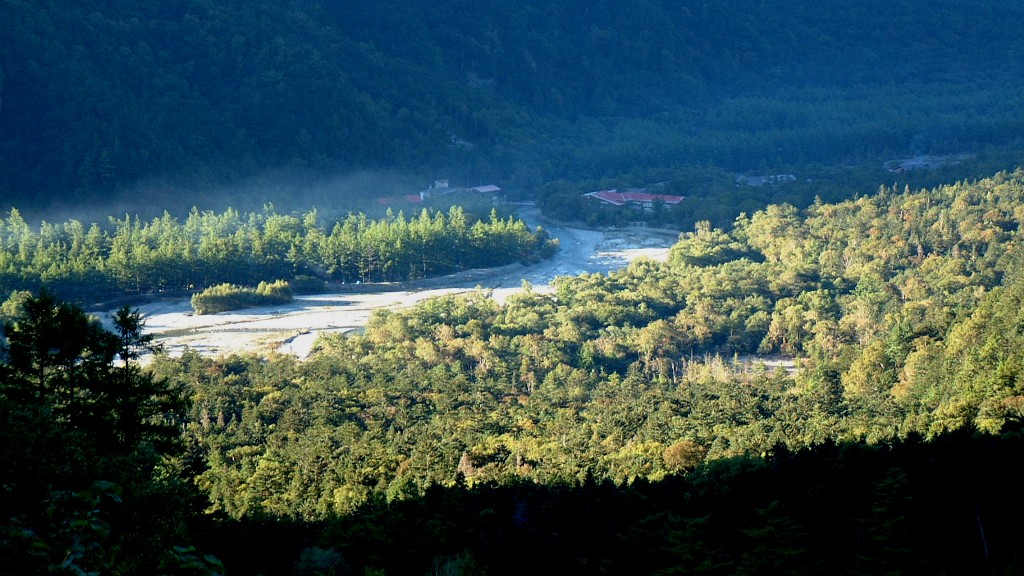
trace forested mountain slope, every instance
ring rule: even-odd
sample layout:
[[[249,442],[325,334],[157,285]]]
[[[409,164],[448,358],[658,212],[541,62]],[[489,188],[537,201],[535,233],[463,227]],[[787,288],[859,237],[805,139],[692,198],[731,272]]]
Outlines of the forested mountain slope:
[[[769,163],[838,159],[881,150],[958,149],[1009,140],[1019,133],[1022,48],[1019,5],[991,0],[975,3],[966,11],[959,2],[783,2],[681,3],[658,0],[639,2],[484,2],[396,0],[348,5],[319,1],[297,3],[176,0],[136,3],[118,0],[63,3],[9,1],[0,5],[5,30],[0,46],[0,198],[13,204],[71,203],[108,197],[110,191],[148,182],[166,186],[224,181],[271,169],[347,170],[357,168],[390,168],[448,174],[467,180],[500,179],[516,187],[534,186],[552,177],[591,176],[657,166],[714,163],[734,170]]]

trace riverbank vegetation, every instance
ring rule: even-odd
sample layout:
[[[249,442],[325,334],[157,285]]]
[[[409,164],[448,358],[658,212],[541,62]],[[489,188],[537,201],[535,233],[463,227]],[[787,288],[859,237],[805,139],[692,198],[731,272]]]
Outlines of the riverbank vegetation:
[[[218,213],[193,209],[182,223],[167,213],[149,221],[128,217],[89,224],[74,220],[56,224],[44,222],[36,229],[29,225],[15,208],[0,223],[0,293],[45,287],[56,294],[76,299],[108,297],[117,294],[197,289],[223,283],[252,285],[269,278],[291,279],[313,276],[332,282],[368,282],[416,279],[465,269],[534,261],[550,256],[558,247],[542,230],[531,231],[522,221],[500,215],[494,210],[484,219],[474,218],[457,206],[444,211],[423,210],[411,219],[399,212],[374,221],[363,214],[350,214],[338,220],[323,220],[315,209],[302,214],[279,214],[269,207],[263,211],[243,214],[231,209]]]
[[[196,314],[215,314],[220,312],[258,306],[271,306],[290,302],[294,298],[288,281],[278,280],[273,282],[260,282],[258,286],[254,288],[228,284],[221,284],[213,286],[193,295],[190,302],[192,307]]]
[[[156,371],[175,381],[195,382],[208,402],[195,406],[196,439],[209,438],[211,467],[204,476],[219,508],[238,517],[265,510],[280,516],[319,518],[347,512],[375,495],[419,494],[432,484],[453,482],[456,472],[473,482],[522,478],[542,483],[583,481],[588,475],[621,483],[641,478],[657,480],[710,459],[765,453],[778,444],[795,450],[821,442],[855,440],[886,441],[913,434],[929,437],[968,426],[993,433],[1020,417],[1015,346],[1003,341],[1016,333],[1020,257],[1018,220],[1024,195],[1024,173],[1017,172],[974,183],[959,183],[928,191],[889,190],[843,203],[814,205],[805,211],[779,205],[738,220],[729,232],[703,224],[681,237],[665,264],[642,260],[615,274],[559,278],[551,294],[525,291],[498,305],[485,296],[436,298],[409,310],[376,313],[363,336],[325,338],[320,354],[307,362],[237,358],[158,362]],[[774,353],[796,359],[795,373],[765,369],[744,356]],[[269,496],[251,488],[267,483],[288,488]],[[308,474],[299,462],[311,458],[326,466]],[[1010,372],[988,374],[977,367],[990,361]],[[340,450],[352,456],[327,458]]]

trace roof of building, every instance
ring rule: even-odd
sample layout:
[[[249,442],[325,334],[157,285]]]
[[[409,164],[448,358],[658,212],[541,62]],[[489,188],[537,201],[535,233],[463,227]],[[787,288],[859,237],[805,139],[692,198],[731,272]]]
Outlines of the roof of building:
[[[483,185],[470,188],[458,187],[450,187],[446,185],[447,180],[435,182],[434,186],[420,192],[419,195],[424,199],[435,196],[442,196],[450,194],[472,192],[484,194],[496,194],[501,192],[501,188],[495,185]],[[446,183],[442,186],[437,183]]]
[[[622,206],[629,203],[652,203],[656,201],[660,201],[667,205],[674,205],[685,199],[685,196],[664,195],[635,191],[618,192],[617,190],[604,190],[588,193],[586,195],[617,206]]]

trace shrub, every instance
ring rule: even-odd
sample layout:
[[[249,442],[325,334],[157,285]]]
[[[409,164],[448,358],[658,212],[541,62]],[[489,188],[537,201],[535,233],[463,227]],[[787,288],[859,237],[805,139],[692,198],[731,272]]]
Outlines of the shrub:
[[[196,314],[210,314],[249,307],[280,304],[290,302],[293,298],[291,288],[288,282],[283,280],[278,280],[270,283],[262,282],[255,288],[247,287],[231,284],[222,284],[214,286],[192,296],[191,304]]]
[[[293,298],[292,291],[289,282],[284,280],[277,280],[271,283],[260,282],[255,290],[255,294],[259,300],[258,304],[276,304],[290,302]]]

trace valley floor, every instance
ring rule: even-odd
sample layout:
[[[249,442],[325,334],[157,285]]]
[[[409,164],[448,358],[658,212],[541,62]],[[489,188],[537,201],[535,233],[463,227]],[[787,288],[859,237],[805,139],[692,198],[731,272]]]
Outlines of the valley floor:
[[[528,266],[517,264],[494,269],[471,270],[443,277],[399,284],[353,287],[335,293],[298,296],[289,304],[263,308],[253,308],[210,315],[194,315],[188,299],[165,300],[140,306],[148,330],[170,355],[179,355],[186,347],[211,356],[249,352],[264,354],[278,352],[304,358],[310,354],[319,334],[358,330],[365,326],[373,311],[382,308],[404,308],[434,296],[484,289],[492,291],[492,296],[500,301],[510,294],[522,290],[523,281],[529,282],[535,291],[545,291],[556,276],[586,273],[604,273],[624,267],[637,258],[666,259],[669,247],[677,241],[677,235],[668,231],[639,228],[598,230],[572,228],[541,221],[536,208],[526,207],[518,214],[532,227],[540,225],[560,241],[560,250],[553,258]]]

